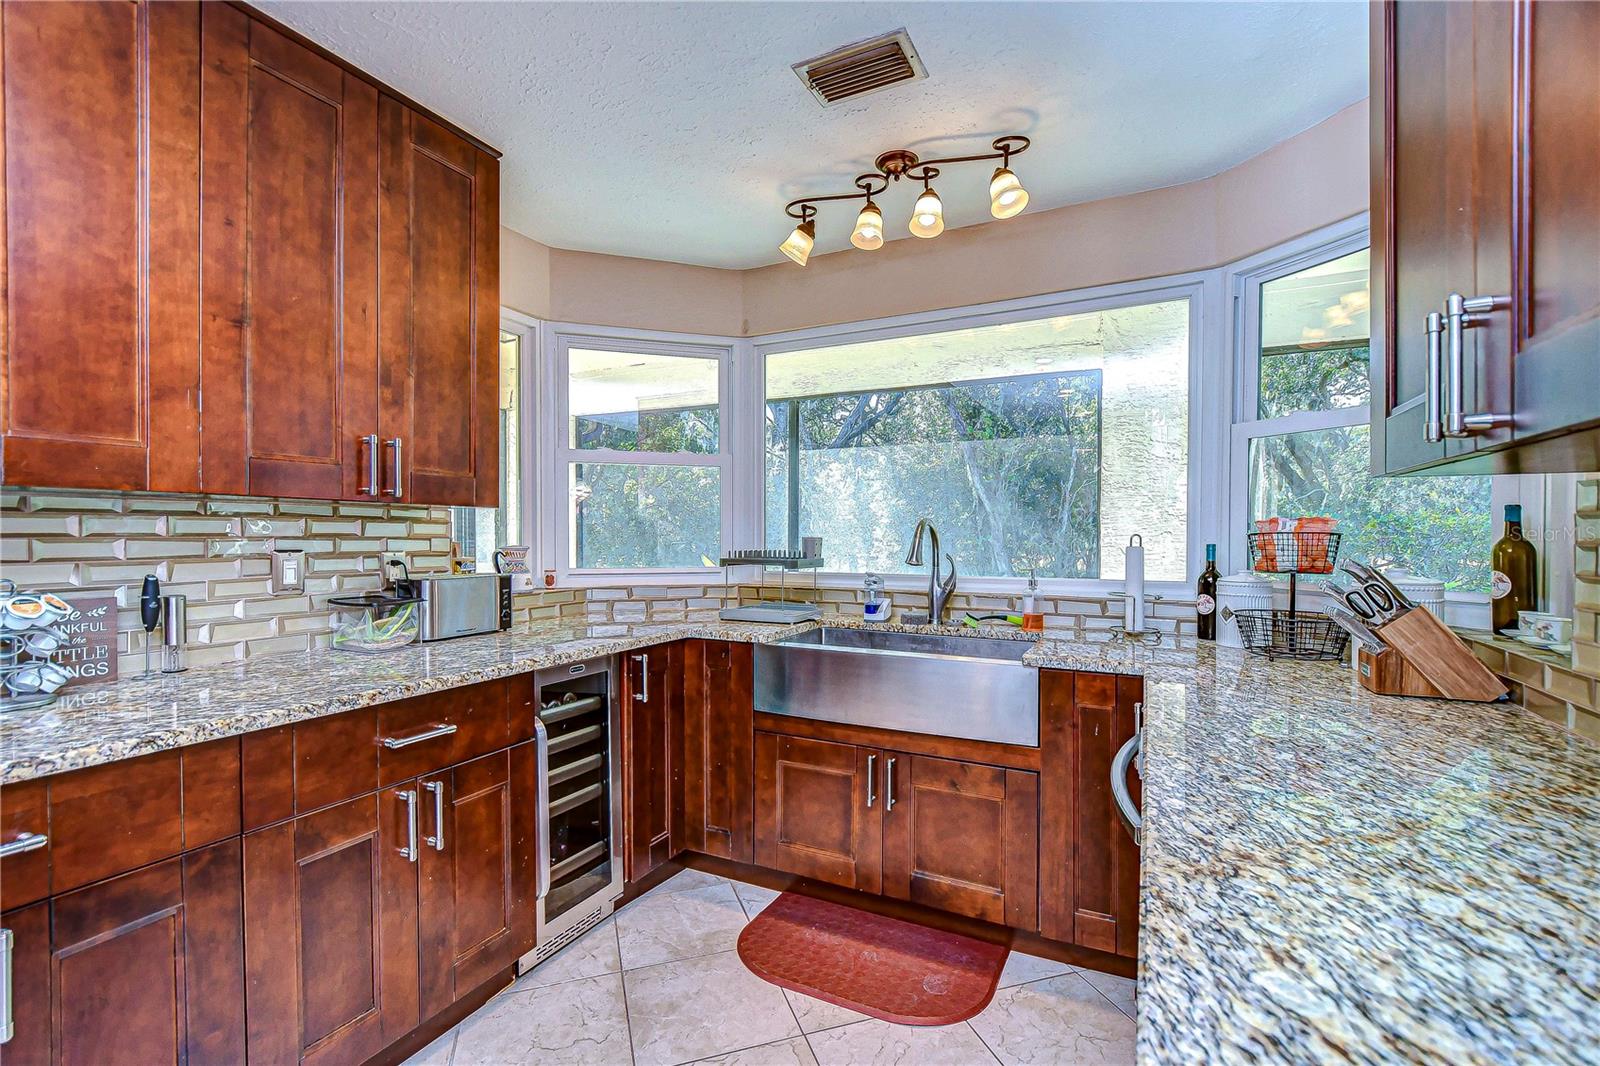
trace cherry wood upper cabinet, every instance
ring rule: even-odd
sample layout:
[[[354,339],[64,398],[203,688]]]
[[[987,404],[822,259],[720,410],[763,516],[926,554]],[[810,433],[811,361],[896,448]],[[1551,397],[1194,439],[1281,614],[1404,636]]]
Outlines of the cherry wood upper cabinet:
[[[377,286],[377,92],[374,87],[230,5],[206,4],[202,16],[203,102],[202,307],[204,416],[201,427],[203,480],[207,491],[326,498],[372,496],[369,471],[375,457]]]
[[[1385,2],[1372,5],[1372,160],[1373,294],[1382,315],[1373,337],[1374,469],[1388,473],[1436,468],[1442,473],[1587,471],[1600,466],[1600,291],[1600,95],[1595,89],[1600,50],[1600,3],[1511,0],[1470,4]],[[1450,328],[1451,293],[1468,300],[1460,331]],[[1438,409],[1443,436],[1427,440],[1428,411]],[[1431,347],[1426,316],[1439,312],[1442,330]]]
[[[382,282],[380,336],[383,491],[390,496],[423,502],[496,506],[499,493],[499,403],[498,161],[404,104],[385,95],[379,104],[381,197],[379,251]]]
[[[193,491],[199,489],[198,434],[199,345],[197,248],[199,231],[199,9],[195,3],[116,3],[7,2],[0,13],[3,48],[3,231],[5,298],[0,304],[0,477],[8,484],[135,490]]]

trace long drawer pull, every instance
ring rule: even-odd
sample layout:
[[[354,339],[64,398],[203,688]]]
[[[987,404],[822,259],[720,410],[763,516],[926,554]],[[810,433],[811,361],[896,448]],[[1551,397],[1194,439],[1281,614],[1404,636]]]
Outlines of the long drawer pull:
[[[14,1029],[12,987],[13,982],[12,963],[14,936],[12,930],[0,927],[0,1045],[7,1042],[14,1036]]]
[[[453,724],[439,724],[431,727],[419,733],[404,737],[386,737],[381,740],[382,745],[386,748],[393,750],[456,733],[459,726]]]
[[[48,835],[30,832],[23,832],[13,840],[0,844],[0,859],[6,858],[30,852],[44,848],[49,842]]]

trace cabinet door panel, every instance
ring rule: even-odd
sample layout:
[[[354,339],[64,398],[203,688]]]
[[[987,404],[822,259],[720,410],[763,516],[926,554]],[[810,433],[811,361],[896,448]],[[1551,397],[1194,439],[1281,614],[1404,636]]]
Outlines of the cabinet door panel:
[[[0,404],[6,484],[193,492],[200,487],[197,452],[199,353],[198,327],[198,7],[193,4],[9,3],[3,12],[4,230],[7,299],[0,313],[5,339]]]
[[[416,866],[399,852],[407,839],[406,810],[397,790],[385,790],[245,836],[246,959],[249,982],[249,1057],[253,1060],[359,1063],[417,1024]]]
[[[951,760],[887,752],[884,756],[884,890],[886,894],[1001,924],[1037,929],[1037,874],[1038,806],[1037,774]]]
[[[681,720],[682,752],[682,832],[674,832],[678,847],[746,862],[752,861],[752,818],[753,658],[751,645],[709,640],[685,642],[683,649],[683,712],[673,723]]]
[[[421,867],[420,910],[422,1017],[435,1014],[507,966],[533,946],[533,892],[535,852],[533,813],[536,802],[536,758],[525,744],[422,779],[424,841]]]
[[[230,6],[206,5],[204,13],[204,305],[206,418],[203,425],[205,487],[210,491],[329,498],[361,495],[366,457],[360,438],[376,430],[376,89]]]
[[[630,882],[641,878],[674,855],[673,824],[674,771],[668,723],[677,697],[672,682],[681,672],[680,645],[669,645],[626,656],[622,694],[626,715],[626,760],[625,876]]]
[[[1518,434],[1523,437],[1600,421],[1600,305],[1600,184],[1594,171],[1600,156],[1600,89],[1593,74],[1600,49],[1600,3],[1521,3],[1516,4],[1513,39],[1525,69],[1517,97],[1515,142],[1522,148],[1517,165],[1518,305],[1516,371]]]
[[[387,96],[381,102],[382,171],[381,248],[384,275],[381,384],[383,437],[404,443],[384,446],[385,491],[422,502],[493,506],[498,502],[498,162],[460,138]]]
[[[882,886],[882,803],[875,778],[884,763],[881,754],[871,749],[760,732],[755,739],[756,781],[756,859],[757,864],[868,892],[879,892]]]

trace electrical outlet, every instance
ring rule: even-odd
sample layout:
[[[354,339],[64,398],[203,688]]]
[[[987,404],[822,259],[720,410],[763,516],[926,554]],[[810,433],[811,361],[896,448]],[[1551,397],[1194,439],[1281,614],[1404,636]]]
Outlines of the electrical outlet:
[[[271,575],[271,588],[274,594],[305,591],[306,557],[303,549],[274,549],[271,553],[272,570]]]
[[[393,580],[403,572],[408,574],[409,566],[407,554],[403,552],[382,552],[379,559],[379,567],[384,588],[392,587]]]

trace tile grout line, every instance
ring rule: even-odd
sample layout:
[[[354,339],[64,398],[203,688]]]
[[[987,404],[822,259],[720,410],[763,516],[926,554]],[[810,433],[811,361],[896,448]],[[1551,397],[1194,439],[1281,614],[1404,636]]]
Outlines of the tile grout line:
[[[1003,1066],[999,1057],[987,1043],[987,1042],[971,1023],[971,1019],[967,1019],[963,1022],[978,1040],[981,1044],[994,1060],[997,1066]]]
[[[637,1066],[637,1061],[626,984],[626,970],[621,968],[620,934],[617,923],[613,918],[611,922],[612,932],[618,954],[619,966],[617,973],[624,1011],[624,1024],[627,1035],[630,1066]]]

